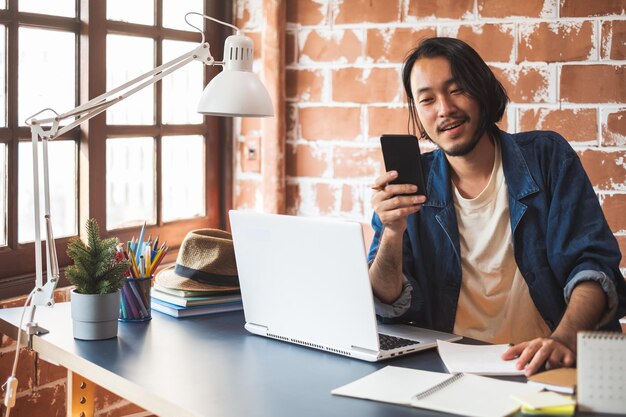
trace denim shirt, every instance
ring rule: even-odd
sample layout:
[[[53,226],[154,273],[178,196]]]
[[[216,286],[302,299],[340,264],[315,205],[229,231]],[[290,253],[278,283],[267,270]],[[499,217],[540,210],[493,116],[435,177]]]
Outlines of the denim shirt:
[[[619,329],[618,319],[626,314],[626,284],[619,270],[621,256],[617,242],[607,224],[596,195],[577,155],[566,140],[554,132],[534,131],[515,134],[499,133],[504,174],[509,194],[508,199],[515,260],[528,286],[531,297],[539,312],[551,330],[555,329],[564,313],[574,286],[582,281],[591,280],[598,282],[607,294],[608,309],[601,324],[606,329]],[[460,253],[460,239],[452,195],[449,166],[442,150],[437,150],[422,155],[427,181],[426,188],[428,199],[419,212],[409,216],[403,239],[403,272],[405,279],[403,292],[399,300],[390,307],[391,317],[420,326],[448,332],[453,330],[462,277]],[[375,233],[368,257],[370,264],[375,258],[384,227],[375,213],[372,222]]]

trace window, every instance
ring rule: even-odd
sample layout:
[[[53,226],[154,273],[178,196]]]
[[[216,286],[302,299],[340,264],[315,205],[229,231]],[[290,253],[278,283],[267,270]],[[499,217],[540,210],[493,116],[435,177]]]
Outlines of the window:
[[[208,0],[49,0],[0,1],[0,102],[0,271],[0,299],[30,292],[34,282],[34,193],[32,160],[33,146],[27,118],[48,107],[61,114],[193,49],[201,40],[200,34],[184,22],[185,12],[202,12],[228,22],[232,17],[232,2]],[[189,230],[204,227],[224,227],[231,167],[230,120],[197,115],[195,109],[203,87],[217,71],[194,61],[152,86],[146,88],[48,144],[51,214],[60,267],[70,264],[66,252],[67,242],[81,232],[87,218],[96,218],[103,232],[124,242],[137,235],[145,221],[149,235],[159,236],[175,249]],[[205,20],[205,33],[215,59],[220,61],[224,40],[232,31]],[[198,17],[189,18],[197,26],[202,27]],[[50,117],[54,113],[47,111],[36,118]],[[174,261],[176,254],[173,250],[166,261]],[[42,143],[37,146],[41,162]]]
[[[132,23],[136,23],[146,25],[154,25],[154,4],[153,0],[133,0],[129,2],[128,0],[107,0],[107,20],[115,20]],[[201,9],[202,3],[200,6],[197,10]]]
[[[76,34],[70,31],[41,29],[22,26],[18,28],[18,126],[26,126],[26,119],[43,109],[42,103],[60,113],[75,107],[77,91],[76,82],[76,59],[75,55]],[[59,139],[50,143],[49,150],[50,174],[50,202],[55,238],[77,235],[76,198],[76,141]],[[21,141],[18,146],[18,194],[18,243],[34,242],[34,198],[32,162],[32,141]],[[39,148],[39,172],[42,172],[42,147],[40,143]],[[41,72],[54,71],[54,82]],[[40,217],[41,231],[44,227],[43,213]],[[43,190],[41,186],[40,201],[44,202]],[[32,1],[25,1],[25,5],[35,6]],[[48,117],[53,114],[47,111],[42,117]]]
[[[155,192],[154,182],[155,164],[154,160],[155,148],[154,139],[150,137],[141,137],[139,138],[124,138],[108,139],[106,145],[107,164],[106,171],[107,192],[106,196],[107,220],[106,224],[108,230],[126,227],[142,225],[145,221],[149,224],[155,224],[156,216],[154,200]]]
[[[154,41],[150,38],[145,37],[108,34],[106,44],[106,72],[107,78],[106,87],[108,91],[151,70],[155,66]],[[124,101],[114,106],[106,112],[107,124],[126,125],[151,125],[155,124],[154,91],[157,86],[153,85],[138,92]]]
[[[71,140],[56,140],[49,143],[49,174],[50,196],[50,209],[55,239],[77,235],[77,213],[76,142]],[[34,200],[32,156],[33,152],[32,142],[20,142],[18,146],[18,238],[18,243],[26,243],[35,241],[34,212]],[[38,143],[39,159],[39,172],[43,173],[42,150],[42,144]],[[39,195],[42,211],[44,199],[43,187],[41,185]],[[44,230],[45,225],[42,213],[39,217],[40,225],[40,231]],[[45,239],[43,233],[41,239]]]
[[[37,0],[19,0],[18,2],[20,11],[40,14],[61,16],[72,17],[76,17],[76,4],[75,0],[49,0],[45,1]]]
[[[0,25],[0,62],[4,64],[0,66],[0,127],[6,127],[6,114],[7,116],[6,107],[7,103],[6,94],[6,50],[6,28],[4,25]]]
[[[191,136],[167,136],[162,138],[162,149],[164,154],[168,155],[168,159],[163,157],[161,170],[163,179],[162,186],[162,220],[169,221],[204,215],[205,211],[204,174],[205,170],[204,158],[197,157],[205,154],[203,137],[197,135]]]
[[[0,246],[6,246],[7,239],[6,232],[6,201],[7,195],[6,190],[7,186],[6,181],[6,153],[7,153],[5,144],[0,144]]]
[[[162,81],[163,97],[163,123],[168,124],[198,124],[202,122],[202,115],[196,112],[196,108],[202,94],[203,80],[202,65],[188,65]],[[170,61],[193,49],[195,44],[188,42],[163,40],[163,60],[166,62]]]

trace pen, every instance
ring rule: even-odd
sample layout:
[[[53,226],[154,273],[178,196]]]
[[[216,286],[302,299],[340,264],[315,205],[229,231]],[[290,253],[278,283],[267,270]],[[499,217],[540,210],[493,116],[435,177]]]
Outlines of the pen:
[[[133,269],[135,273],[135,277],[139,277],[139,268],[136,261],[135,257],[132,251],[128,253],[130,254],[129,255],[131,260],[132,268]]]
[[[144,271],[145,275],[143,276],[149,276],[149,267],[151,264],[151,259],[152,259],[151,255],[152,249],[150,245],[145,246],[144,261]]]
[[[144,242],[143,241],[145,230],[146,223],[144,220],[144,223],[142,227],[138,241],[137,246],[135,249],[135,256],[136,258],[140,256],[141,255],[142,247]]]
[[[140,269],[140,277],[145,277],[145,259],[143,255],[140,255],[139,267]]]
[[[167,251],[167,247],[166,249],[157,251],[157,254],[152,262],[152,263],[149,268],[148,275],[152,275],[154,271],[156,271],[157,267],[158,267]]]

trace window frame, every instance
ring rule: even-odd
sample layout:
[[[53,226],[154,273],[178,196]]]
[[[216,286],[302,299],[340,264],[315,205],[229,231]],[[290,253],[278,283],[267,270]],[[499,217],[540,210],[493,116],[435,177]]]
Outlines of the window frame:
[[[77,175],[78,181],[78,230],[82,234],[87,218],[96,218],[105,237],[116,236],[123,242],[139,234],[140,226],[122,229],[106,230],[106,139],[147,136],[155,138],[156,208],[157,220],[155,225],[148,225],[145,233],[167,239],[170,250],[163,263],[173,262],[183,238],[189,230],[208,227],[225,229],[227,223],[226,215],[232,204],[232,169],[233,165],[232,122],[228,118],[205,117],[200,125],[161,125],[162,83],[155,83],[155,121],[153,125],[106,125],[106,113],[100,114],[64,135],[62,139],[74,140],[78,145]],[[162,27],[162,0],[155,0],[155,26],[106,20],[106,0],[76,0],[77,14],[76,18],[42,15],[18,11],[18,0],[8,0],[6,10],[0,10],[0,23],[6,25],[7,126],[0,128],[0,143],[7,143],[7,246],[0,247],[0,299],[27,294],[35,286],[34,243],[18,243],[17,236],[18,218],[17,192],[18,157],[18,143],[31,140],[30,128],[19,125],[17,112],[18,96],[17,76],[18,54],[18,28],[24,26],[72,31],[76,34],[77,95],[76,105],[106,92],[106,34],[139,35],[153,38],[155,42],[155,66],[162,64],[162,39],[201,42],[201,34]],[[161,221],[161,141],[162,136],[199,134],[205,137],[205,216],[166,222]],[[224,39],[233,32],[228,28],[205,20],[204,25],[206,40],[211,45],[211,53],[218,61],[222,57]],[[204,13],[225,21],[232,21],[232,1],[204,0]],[[56,239],[56,248],[61,269],[71,263],[66,253],[67,244],[72,237]],[[204,69],[204,84],[219,72],[221,68],[213,66]],[[63,274],[59,286],[69,285]]]

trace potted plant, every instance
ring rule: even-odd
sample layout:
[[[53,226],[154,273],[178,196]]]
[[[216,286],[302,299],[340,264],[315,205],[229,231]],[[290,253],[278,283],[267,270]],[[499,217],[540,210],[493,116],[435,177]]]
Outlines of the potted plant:
[[[117,336],[120,296],[120,290],[124,283],[125,274],[129,267],[129,262],[123,258],[117,249],[119,243],[117,238],[101,239],[96,219],[89,219],[86,224],[87,238],[86,244],[79,238],[74,239],[68,244],[67,253],[75,264],[67,267],[65,274],[68,279],[75,287],[71,293],[71,314],[73,322],[73,332],[74,338],[86,340],[96,340],[112,338]]]

